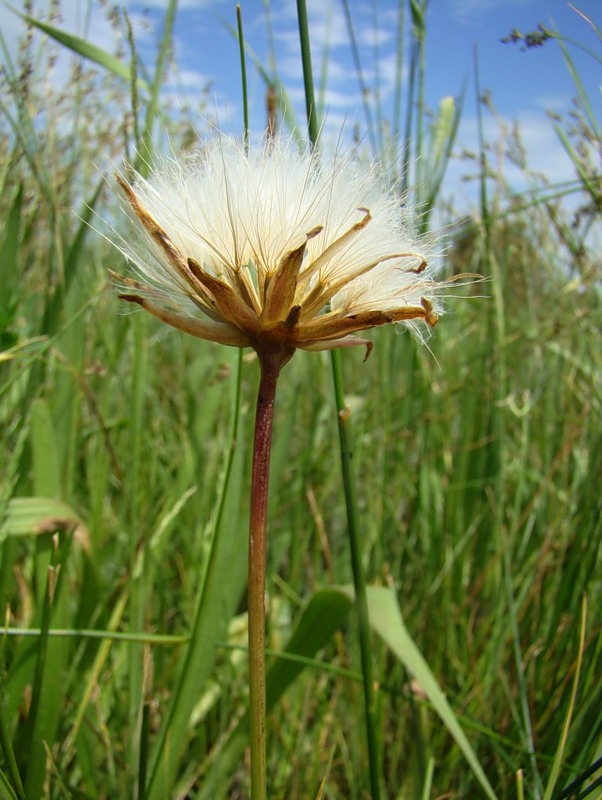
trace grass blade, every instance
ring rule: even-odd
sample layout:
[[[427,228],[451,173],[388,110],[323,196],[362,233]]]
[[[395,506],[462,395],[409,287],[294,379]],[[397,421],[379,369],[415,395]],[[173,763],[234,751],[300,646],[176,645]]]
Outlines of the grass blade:
[[[9,4],[5,2],[6,6],[23,20],[49,36],[66,48],[76,54],[100,66],[104,69],[125,81],[129,81],[130,73],[129,66],[102,49],[79,37],[69,33],[55,26],[20,12]],[[149,93],[149,87],[143,80],[138,79],[138,88]]]
[[[582,617],[581,622],[579,647],[575,667],[573,685],[570,699],[561,735],[555,755],[550,776],[549,776],[544,795],[542,800],[552,800],[553,794],[555,788],[559,777],[568,736],[571,721],[575,708],[577,692],[583,660],[583,656],[585,645],[587,610],[587,600],[584,596],[582,606]]]
[[[311,660],[315,658],[317,652],[331,641],[335,633],[344,623],[348,616],[353,604],[350,596],[335,589],[324,589],[315,593],[306,604],[283,653],[302,657],[298,660],[277,659],[267,672],[267,712],[273,711],[277,703],[283,695],[295,682]],[[247,745],[249,721],[246,712],[236,728],[221,747],[209,774],[203,784],[198,800],[214,800],[218,787],[224,785],[233,773]]]
[[[0,681],[0,747],[6,766],[6,767],[0,770],[0,786],[2,790],[2,797],[12,800],[25,800],[25,795],[23,786],[10,736],[9,726],[7,723],[5,702],[3,686],[4,682],[4,677]],[[4,664],[0,667],[4,672]]]
[[[148,800],[161,800],[173,784],[178,765],[187,744],[190,715],[213,668],[217,657],[216,643],[225,639],[228,624],[244,588],[247,568],[247,552],[239,545],[238,532],[245,529],[244,512],[240,502],[243,470],[245,459],[240,435],[242,359],[238,350],[232,402],[232,423],[222,483],[218,496],[216,511],[211,527],[206,569],[199,587],[199,596],[189,645],[169,710],[156,743],[150,763],[150,773],[147,795]]]
[[[160,91],[163,83],[166,60],[172,44],[173,30],[177,6],[177,0],[170,0],[164,18],[164,28],[156,63],[154,77],[147,106],[140,150],[137,160],[138,171],[142,171],[142,175],[146,171],[143,166],[146,162],[151,163],[153,153],[152,140],[154,124],[158,114]]]
[[[418,682],[449,732],[456,742],[486,795],[491,800],[496,800],[496,795],[473,749],[459,724],[453,711],[427,663],[415,644],[404,624],[394,591],[383,587],[367,587],[371,624],[374,630],[383,640],[388,647]],[[350,594],[350,590],[341,590]]]

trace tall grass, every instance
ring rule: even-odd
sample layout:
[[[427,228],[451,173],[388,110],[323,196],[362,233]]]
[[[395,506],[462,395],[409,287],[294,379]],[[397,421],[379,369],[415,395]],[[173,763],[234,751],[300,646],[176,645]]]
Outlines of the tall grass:
[[[5,614],[0,681],[0,794],[9,798],[245,797],[248,792],[246,694],[246,531],[252,399],[258,382],[255,366],[232,351],[169,332],[139,315],[120,315],[105,276],[117,256],[87,224],[94,214],[113,215],[115,204],[97,167],[139,151],[147,161],[167,130],[176,149],[190,146],[191,119],[162,114],[157,100],[171,35],[167,17],[162,54],[150,73],[137,64],[124,19],[114,18],[116,39],[127,43],[110,58],[75,41],[30,37],[3,73],[1,131],[0,415],[3,441],[0,590]],[[373,651],[384,798],[484,797],[481,784],[408,665],[415,641],[457,717],[498,797],[553,798],[601,755],[600,541],[602,450],[600,287],[590,229],[600,215],[589,203],[599,184],[590,169],[583,190],[582,227],[572,226],[551,186],[516,198],[501,180],[489,182],[480,207],[455,233],[444,268],[494,276],[483,299],[457,299],[429,342],[432,353],[390,330],[375,332],[372,358],[346,353],[341,365],[353,422],[364,565],[375,611]],[[322,355],[297,353],[280,384],[273,456],[269,558],[270,736],[268,772],[272,798],[364,798],[369,785],[355,621],[349,596],[337,588],[351,583],[330,368]],[[371,112],[375,148],[408,169],[423,155],[423,208],[434,209],[462,105],[444,105],[430,128],[415,104],[429,71],[420,54],[427,31],[422,3],[411,2],[399,27],[410,24],[414,83],[400,99],[401,161]],[[42,78],[65,47],[70,48],[70,81],[57,90]],[[378,587],[392,587],[405,627],[379,598]],[[477,158],[483,176],[497,177],[486,142]],[[577,158],[579,131],[559,127]]]

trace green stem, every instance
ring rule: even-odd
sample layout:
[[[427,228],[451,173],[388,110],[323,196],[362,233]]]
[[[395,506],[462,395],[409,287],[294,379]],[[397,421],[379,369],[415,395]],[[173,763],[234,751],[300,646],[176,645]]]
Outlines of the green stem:
[[[318,141],[319,133],[313,78],[313,73],[311,59],[311,52],[307,11],[305,0],[297,0],[298,21],[299,25],[301,53],[302,59],[308,130],[309,137],[312,148],[316,146]]]
[[[378,152],[377,135],[377,129],[374,124],[369,99],[370,93],[365,81],[362,68],[361,59],[354,31],[348,0],[343,0],[342,4],[346,22],[347,30],[353,58],[355,70],[357,75],[366,120],[368,136],[370,141],[372,157],[376,157]]]
[[[243,133],[245,152],[248,153],[249,145],[249,121],[248,102],[247,79],[246,69],[245,48],[241,7],[238,3],[236,6],[237,24],[239,44],[242,90],[243,116]]]
[[[20,800],[24,800],[26,798],[11,739],[11,732],[6,720],[5,707],[6,709],[4,690],[2,681],[0,684],[0,751],[3,754],[6,766],[4,768],[5,774],[5,780],[12,789],[14,796]],[[3,664],[1,679],[5,679]]]
[[[355,602],[358,619],[358,634],[363,681],[365,722],[367,739],[372,800],[380,800],[379,764],[379,750],[376,729],[376,695],[374,684],[369,615],[365,577],[362,563],[359,530],[359,515],[352,466],[351,430],[349,410],[346,406],[343,387],[340,352],[332,349],[331,356],[337,412],[344,491],[345,495],[349,542],[355,593]]]
[[[417,87],[418,91],[416,113],[416,152],[415,175],[415,184],[419,191],[421,201],[424,191],[423,187],[424,177],[423,173],[424,157],[424,116],[425,102],[424,98],[425,84],[425,44],[426,28],[424,22],[425,16],[427,12],[428,0],[423,0],[420,8],[419,23],[414,25],[418,55],[418,66]]]
[[[379,761],[379,751],[375,724],[376,696],[374,685],[370,636],[370,627],[365,578],[361,561],[357,501],[351,466],[351,439],[349,415],[345,403],[342,377],[340,351],[331,350],[331,359],[338,416],[338,423],[344,487],[357,612],[365,705],[365,721],[368,750],[372,800],[380,800]],[[297,0],[298,17],[308,124],[308,133],[312,149],[317,145],[319,131],[314,92],[309,32],[305,0]]]
[[[252,470],[249,534],[248,591],[249,704],[250,708],[251,800],[267,800],[266,776],[266,681],[265,658],[265,601],[269,475],[273,422],[273,414],[277,381],[282,368],[292,355],[293,350],[258,346],[257,350],[261,371],[256,410]]]

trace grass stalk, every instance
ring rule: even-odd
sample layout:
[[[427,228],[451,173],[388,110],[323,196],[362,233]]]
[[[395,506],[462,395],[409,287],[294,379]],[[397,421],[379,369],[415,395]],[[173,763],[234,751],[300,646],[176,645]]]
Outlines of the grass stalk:
[[[403,81],[404,41],[405,25],[405,3],[399,3],[398,13],[397,34],[395,69],[395,76],[393,102],[392,125],[392,140],[396,144],[400,135],[401,105]]]
[[[360,55],[354,31],[348,0],[342,2],[352,54],[361,94],[367,128],[368,137],[370,142],[372,156],[375,157],[378,151],[377,137],[377,133],[372,116],[369,100],[369,92],[364,78]],[[300,22],[301,24],[301,17],[299,17]]]
[[[308,134],[312,148],[317,146],[319,134],[319,128],[315,98],[311,52],[307,11],[305,0],[297,0],[297,6],[300,42],[304,83],[304,90],[306,107]]]
[[[577,694],[583,661],[583,654],[585,646],[587,611],[587,596],[584,595],[582,602],[582,612],[580,628],[580,635],[579,646],[574,671],[574,677],[569,704],[564,724],[554,759],[551,772],[546,787],[543,800],[552,800],[555,787],[559,777],[573,714],[576,706]]]
[[[164,796],[164,787],[169,785],[173,779],[173,772],[184,749],[186,733],[190,717],[191,704],[198,695],[199,673],[208,671],[214,662],[213,656],[206,657],[206,643],[211,631],[216,627],[216,606],[222,615],[226,597],[215,588],[223,581],[222,573],[225,558],[224,549],[220,547],[219,534],[228,516],[228,505],[229,494],[235,481],[235,461],[241,418],[242,351],[239,351],[233,385],[232,420],[223,475],[215,506],[215,512],[210,525],[210,542],[208,546],[208,557],[200,584],[201,588],[190,634],[190,642],[171,705],[155,746],[155,755],[146,795],[153,800]]]
[[[25,800],[25,794],[14,751],[11,739],[11,735],[5,711],[5,700],[2,681],[0,683],[0,751],[2,752],[5,764],[4,768],[8,774],[6,777],[7,785],[10,778],[10,788],[13,792],[14,796],[19,798],[19,800]],[[0,667],[4,672],[4,666]],[[1,675],[4,681],[5,676]]]
[[[378,140],[379,153],[384,154],[385,146],[383,135],[385,126],[383,116],[381,92],[382,87],[381,82],[380,68],[381,60],[379,44],[379,32],[378,5],[376,0],[372,0],[373,49],[374,65],[374,88],[373,92],[375,101],[376,132]]]
[[[242,92],[243,116],[243,138],[246,152],[248,151],[249,143],[249,122],[248,99],[247,79],[244,38],[241,7],[238,3],[236,9],[239,46]]]
[[[345,495],[349,542],[355,591],[355,598],[358,621],[358,631],[363,680],[365,711],[365,721],[368,750],[371,792],[373,800],[380,800],[379,762],[379,752],[376,728],[376,694],[374,688],[369,617],[365,578],[362,564],[359,531],[359,515],[351,462],[352,455],[350,419],[346,404],[343,383],[340,352],[335,349],[330,352],[336,405],[344,491]],[[305,0],[297,0],[299,26],[308,124],[308,133],[312,147],[316,147],[319,127],[316,112],[309,32]]]
[[[370,625],[365,578],[361,554],[361,543],[358,506],[352,464],[352,443],[350,413],[346,405],[343,384],[340,352],[334,349],[331,353],[331,360],[336,406],[343,481],[346,505],[349,545],[355,592],[355,602],[358,621],[358,634],[362,669],[366,735],[367,739],[372,800],[378,800],[380,796],[379,763],[379,749],[376,728],[376,695],[373,672]]]
[[[417,81],[416,126],[415,134],[416,146],[415,182],[417,190],[422,197],[424,177],[423,170],[425,102],[424,96],[425,90],[425,80],[426,68],[425,64],[426,50],[425,44],[426,32],[425,16],[427,12],[428,0],[412,0],[411,6],[413,25],[413,30],[417,51],[418,68]]]
[[[177,0],[170,0],[165,13],[164,24],[154,75],[149,101],[146,110],[144,126],[137,166],[138,170],[145,175],[145,167],[148,171],[153,154],[153,128],[160,109],[160,92],[164,79],[164,73],[169,52],[172,45],[172,36],[177,7]]]
[[[412,40],[409,62],[408,81],[408,85],[406,101],[406,109],[401,161],[401,171],[399,185],[401,194],[405,196],[409,190],[410,178],[412,135],[413,119],[415,108],[415,95],[417,52],[417,44],[415,40]]]

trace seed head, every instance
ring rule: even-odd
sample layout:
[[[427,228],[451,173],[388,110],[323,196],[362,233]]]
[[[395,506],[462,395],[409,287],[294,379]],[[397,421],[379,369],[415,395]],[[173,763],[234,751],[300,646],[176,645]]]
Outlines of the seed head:
[[[232,138],[220,136],[191,158],[163,161],[148,180],[136,175],[131,183],[117,175],[131,229],[114,239],[116,245],[137,270],[140,280],[115,276],[125,289],[119,297],[137,304],[165,322],[198,337],[232,346],[261,348],[272,344],[290,349],[322,350],[369,343],[356,334],[387,323],[434,325],[442,309],[437,299],[441,285],[433,281],[429,247],[413,234],[408,215],[395,193],[387,189],[377,169],[362,170],[349,156],[338,153],[328,159],[297,149],[279,136],[265,149],[246,151]]]

